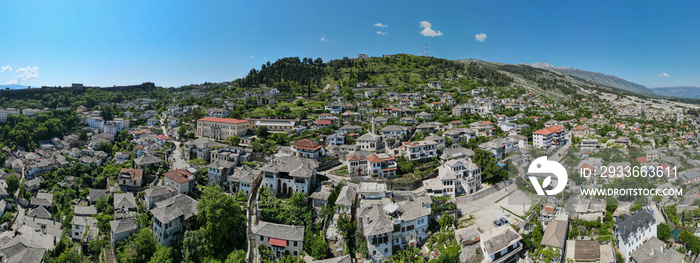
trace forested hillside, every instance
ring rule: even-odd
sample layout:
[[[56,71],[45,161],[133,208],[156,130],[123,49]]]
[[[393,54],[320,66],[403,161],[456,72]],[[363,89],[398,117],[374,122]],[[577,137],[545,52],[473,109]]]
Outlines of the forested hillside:
[[[482,67],[476,64],[467,64],[445,59],[399,54],[380,58],[358,59],[351,59],[346,57],[324,63],[320,58],[315,59],[294,57],[283,58],[273,63],[262,64],[260,70],[252,69],[246,77],[236,80],[236,84],[241,87],[255,87],[264,86],[277,88],[282,92],[307,93],[309,88],[317,89],[326,84],[337,84],[343,87],[353,87],[358,83],[365,83],[369,85],[396,86],[408,85],[413,86],[426,83],[431,80],[438,80],[461,77],[469,79],[480,85],[504,86],[510,84],[513,79],[493,69]]]

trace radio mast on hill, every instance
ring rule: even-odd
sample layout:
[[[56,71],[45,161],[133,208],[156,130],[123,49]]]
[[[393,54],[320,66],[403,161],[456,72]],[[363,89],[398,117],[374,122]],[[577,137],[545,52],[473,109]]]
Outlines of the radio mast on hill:
[[[427,59],[428,55],[428,51],[427,42],[425,45],[425,56]]]

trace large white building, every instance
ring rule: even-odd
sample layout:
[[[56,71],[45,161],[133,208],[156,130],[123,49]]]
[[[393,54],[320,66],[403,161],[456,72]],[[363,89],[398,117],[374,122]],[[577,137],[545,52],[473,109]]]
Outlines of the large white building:
[[[311,159],[294,156],[284,156],[266,165],[262,168],[263,178],[262,182],[263,186],[270,187],[274,194],[292,195],[297,192],[305,193],[307,196],[313,192],[313,186],[316,176],[316,170],[318,163]]]
[[[228,110],[219,108],[214,108],[212,109],[207,109],[205,112],[206,116],[209,117],[214,117],[219,118],[228,117],[230,113]]]
[[[477,165],[466,159],[462,158],[449,160],[442,165],[438,167],[438,177],[424,181],[424,187],[428,196],[449,196],[453,197],[462,193],[469,194],[475,194],[480,188],[482,180],[481,175],[481,170]]]
[[[376,154],[365,150],[361,150],[355,152],[348,157],[347,167],[349,175],[364,176],[368,175],[381,178],[392,177],[397,175],[397,165],[394,158],[387,154]]]
[[[657,237],[657,227],[658,223],[652,214],[644,209],[642,209],[615,224],[615,234],[614,232],[617,247],[620,251],[627,262],[633,252],[639,248],[645,241],[652,237]]]
[[[417,161],[429,159],[437,156],[437,148],[438,144],[433,141],[416,141],[414,142],[403,142],[403,146],[400,146],[402,155],[403,155],[410,161]]]
[[[335,101],[335,102],[325,106],[325,110],[329,111],[332,114],[341,114],[343,111],[343,105],[339,102]]]
[[[371,132],[369,132],[365,134],[356,139],[356,144],[363,150],[373,151],[377,151],[382,149],[384,148],[384,144],[382,140],[382,137]]]
[[[164,181],[165,185],[171,187],[179,194],[186,194],[190,192],[194,188],[196,183],[194,175],[186,170],[182,169],[178,169],[164,173]]]
[[[119,118],[115,118],[114,120],[108,121],[103,122],[103,132],[115,135],[117,135],[120,131],[128,129],[130,126],[130,121],[128,120],[123,119]]]
[[[105,123],[102,117],[87,117],[86,120],[87,125],[92,128],[95,128],[101,130],[103,129]]]
[[[153,233],[159,243],[163,245],[170,245],[172,241],[184,238],[184,227],[187,221],[191,219],[198,212],[197,207],[198,202],[190,197],[189,196],[181,194],[157,203],[155,208],[151,210],[153,217]]]
[[[427,232],[429,217],[431,213],[429,208],[431,204],[430,198],[424,197],[414,201],[407,201],[398,203],[376,204],[360,208],[357,213],[358,226],[366,236],[369,255],[373,262],[382,262],[389,258],[393,255],[394,249],[402,249],[408,246],[415,246],[425,241],[428,237]]]
[[[224,140],[229,137],[234,135],[240,137],[245,136],[248,131],[248,122],[244,120],[225,118],[208,117],[197,120],[197,128],[196,135],[198,136],[205,137],[217,140]]]
[[[546,128],[533,132],[533,146],[536,148],[545,149],[553,146],[557,146],[562,145],[567,143],[567,131],[564,127],[558,126],[552,126],[547,128]]]

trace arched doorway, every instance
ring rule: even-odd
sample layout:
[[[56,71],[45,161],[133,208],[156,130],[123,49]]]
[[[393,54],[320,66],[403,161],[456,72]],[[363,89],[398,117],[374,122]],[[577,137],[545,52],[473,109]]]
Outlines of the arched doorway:
[[[285,182],[282,186],[282,194],[286,195],[287,193],[287,186]]]

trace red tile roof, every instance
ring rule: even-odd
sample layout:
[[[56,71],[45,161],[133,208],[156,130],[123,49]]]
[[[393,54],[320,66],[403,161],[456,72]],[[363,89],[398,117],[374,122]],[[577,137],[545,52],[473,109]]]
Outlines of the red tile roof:
[[[306,139],[301,139],[291,144],[294,145],[296,149],[297,148],[311,150],[315,150],[313,151],[320,149],[322,146],[319,144],[310,140]]]
[[[156,139],[163,140],[168,140],[169,138],[169,137],[163,134],[159,134],[161,135],[157,135],[156,138]]]
[[[268,243],[273,246],[284,247],[288,246],[287,245],[287,242],[288,241],[279,239],[273,238],[269,238],[269,242]]]
[[[130,178],[130,179],[134,180],[135,179],[142,180],[143,174],[143,170],[141,169],[132,169],[124,168],[120,170],[120,175],[123,174],[128,174]]]
[[[200,119],[197,121],[214,122],[220,123],[239,124],[247,123],[249,122],[245,120],[226,118],[207,117],[205,118]]]
[[[556,133],[561,132],[564,128],[565,127],[557,126],[550,126],[552,127],[542,129],[534,132],[532,133],[535,134],[548,135],[552,133]]]
[[[179,169],[173,171],[167,172],[163,175],[166,177],[171,179],[179,184],[185,183],[186,182],[190,180],[190,178],[193,178],[193,174],[183,169]]]

